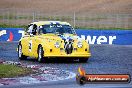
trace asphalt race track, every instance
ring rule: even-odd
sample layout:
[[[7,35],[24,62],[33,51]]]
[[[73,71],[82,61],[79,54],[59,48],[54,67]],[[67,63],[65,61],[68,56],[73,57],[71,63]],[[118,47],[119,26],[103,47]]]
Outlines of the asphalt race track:
[[[88,74],[97,74],[95,73],[104,74],[111,74],[109,73],[116,74],[128,74],[132,75],[132,45],[90,45],[90,49],[92,54],[92,57],[90,57],[88,62],[86,63],[79,63],[76,61],[59,61],[51,60],[51,62],[45,63],[39,63],[35,60],[32,60],[30,57],[29,60],[23,60],[19,62],[30,64],[38,64],[47,67],[60,68],[58,69],[70,71],[74,73],[77,73],[78,67],[81,66],[85,69]],[[128,84],[87,84],[83,86],[76,84],[76,80],[75,77],[73,78],[60,81],[53,81],[49,82],[32,84],[22,85],[10,85],[0,86],[0,88],[68,88],[66,87],[75,88],[113,88],[132,88],[132,82]],[[9,61],[19,61],[17,57],[17,52],[16,50],[17,46],[17,42],[0,42],[0,59],[6,60]]]

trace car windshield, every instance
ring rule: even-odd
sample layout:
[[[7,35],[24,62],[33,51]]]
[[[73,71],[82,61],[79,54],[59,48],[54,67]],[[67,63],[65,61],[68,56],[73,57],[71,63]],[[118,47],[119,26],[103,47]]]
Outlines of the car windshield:
[[[40,25],[39,33],[45,34],[49,33],[60,34],[68,33],[69,34],[75,34],[75,32],[73,28],[71,26],[67,25],[42,25],[41,27]]]

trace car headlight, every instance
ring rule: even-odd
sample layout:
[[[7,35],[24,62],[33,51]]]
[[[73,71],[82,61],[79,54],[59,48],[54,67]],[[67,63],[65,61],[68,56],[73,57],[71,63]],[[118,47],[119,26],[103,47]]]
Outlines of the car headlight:
[[[79,41],[77,44],[78,48],[82,48],[83,44],[83,43]]]
[[[56,48],[59,48],[60,47],[60,43],[58,42],[57,42],[54,44]]]

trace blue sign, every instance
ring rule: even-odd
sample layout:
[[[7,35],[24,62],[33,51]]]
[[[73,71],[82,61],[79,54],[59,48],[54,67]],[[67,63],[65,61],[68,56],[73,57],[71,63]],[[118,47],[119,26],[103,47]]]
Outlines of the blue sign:
[[[132,30],[85,30],[77,29],[76,31],[79,36],[84,39],[90,44],[112,44],[127,45],[132,45]]]
[[[77,35],[81,37],[81,38],[86,40],[89,44],[111,44],[126,45],[132,45],[132,30],[88,30],[76,29],[76,31]],[[19,41],[19,40],[24,34],[24,29],[22,28],[0,28],[0,41]]]
[[[24,33],[24,29],[22,28],[0,28],[0,41],[17,41],[21,38]]]

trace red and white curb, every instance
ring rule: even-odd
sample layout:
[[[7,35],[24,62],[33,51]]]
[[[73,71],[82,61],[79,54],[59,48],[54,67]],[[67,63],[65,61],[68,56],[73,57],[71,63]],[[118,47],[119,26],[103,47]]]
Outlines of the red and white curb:
[[[44,82],[57,81],[69,79],[73,78],[77,75],[75,73],[68,71],[59,69],[59,68],[46,67],[39,65],[29,65],[21,64],[20,62],[6,61],[0,61],[0,64],[8,64],[17,65],[28,68],[32,68],[34,72],[35,71],[36,73],[35,74],[31,74],[28,76],[23,77],[11,78],[0,78],[0,86],[7,85],[12,85],[27,84],[42,83]]]

